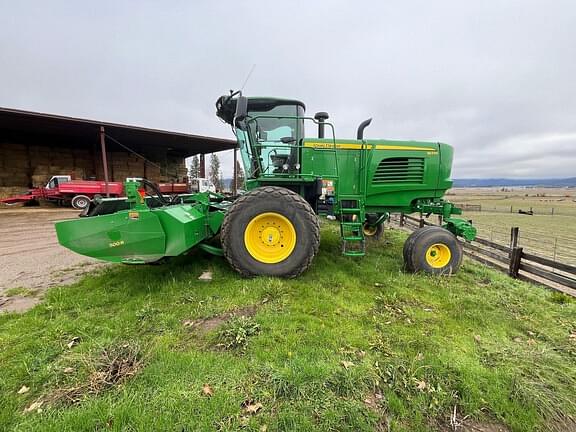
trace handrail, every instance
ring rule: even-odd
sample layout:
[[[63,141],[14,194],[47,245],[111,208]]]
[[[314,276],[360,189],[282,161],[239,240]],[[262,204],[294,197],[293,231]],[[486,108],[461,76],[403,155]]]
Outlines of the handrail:
[[[256,142],[252,144],[255,139],[255,136],[250,129],[250,123],[257,123],[257,120],[262,118],[283,119],[310,121],[316,125],[320,123],[312,117],[302,116],[288,116],[266,115],[258,115],[247,119],[248,130],[247,137],[250,141],[251,146],[255,149],[272,148],[298,149],[298,161],[300,168],[298,172],[278,173],[266,173],[269,167],[269,163],[265,170],[264,170],[259,156],[257,160],[260,175],[255,178],[272,176],[277,177],[291,177],[300,178],[304,176],[310,176],[314,175],[312,171],[306,172],[302,172],[301,155],[301,149],[305,148],[303,142],[306,138],[302,137],[299,143],[294,144],[286,143],[282,143],[282,145],[266,144],[262,144],[256,140]],[[323,176],[327,178],[333,178],[337,183],[339,180],[339,170],[338,159],[336,151],[336,146],[335,129],[333,124],[329,122],[322,123],[328,126],[332,132],[332,148],[314,148],[315,151],[330,151],[334,153],[335,171],[335,176]],[[339,188],[335,187],[336,195]]]

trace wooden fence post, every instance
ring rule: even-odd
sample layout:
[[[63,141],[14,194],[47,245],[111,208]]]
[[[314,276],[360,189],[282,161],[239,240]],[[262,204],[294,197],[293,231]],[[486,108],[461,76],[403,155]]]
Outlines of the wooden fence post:
[[[424,219],[422,213],[420,213],[419,227],[421,228],[424,227],[425,223],[424,225]]]
[[[405,223],[404,216],[405,216],[404,213],[400,213],[400,217],[399,224],[400,227],[403,227]]]
[[[519,229],[518,227],[512,227],[511,230],[510,251],[509,264],[509,276],[516,278],[518,277],[519,269],[521,261],[522,255],[522,248],[518,247]]]

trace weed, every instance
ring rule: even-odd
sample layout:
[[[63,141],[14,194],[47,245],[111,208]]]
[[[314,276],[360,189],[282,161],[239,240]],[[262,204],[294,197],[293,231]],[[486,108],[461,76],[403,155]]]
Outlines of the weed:
[[[252,317],[246,316],[240,316],[232,319],[223,325],[222,328],[218,331],[217,340],[217,346],[221,347],[227,350],[244,350],[248,344],[249,338],[260,333],[260,326]]]
[[[59,404],[69,405],[78,403],[86,397],[90,395],[97,395],[106,390],[114,386],[122,383],[134,376],[139,370],[142,364],[143,352],[138,344],[130,343],[120,343],[109,347],[102,350],[100,354],[94,359],[90,358],[84,358],[83,361],[85,368],[90,371],[86,381],[75,385],[56,389],[49,394],[41,398],[43,402],[50,405]]]

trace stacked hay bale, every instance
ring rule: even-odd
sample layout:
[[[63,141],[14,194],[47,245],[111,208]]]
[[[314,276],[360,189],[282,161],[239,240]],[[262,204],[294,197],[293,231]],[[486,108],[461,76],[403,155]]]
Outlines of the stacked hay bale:
[[[31,187],[43,187],[53,175],[70,175],[74,179],[84,179],[95,175],[94,170],[93,158],[89,150],[75,147],[51,146],[6,142],[1,142],[0,147],[0,196],[7,197],[24,193]]]
[[[173,157],[169,157],[167,161],[167,169],[162,171],[162,182],[173,182],[171,181],[181,182],[188,176],[187,167],[186,169],[185,161],[181,158]]]
[[[93,151],[91,147],[77,146],[70,142],[65,145],[44,145],[0,142],[0,196],[7,197],[24,193],[31,187],[44,187],[53,175],[69,175],[75,180],[104,179],[104,174],[100,153]],[[182,181],[187,175],[184,159],[167,155],[163,149],[150,149],[146,156],[152,163],[146,161],[135,154],[122,151],[108,152],[109,174],[110,181],[123,181],[129,177],[145,177],[155,182],[165,182]]]
[[[5,143],[0,143],[0,198],[5,198],[24,193],[28,190],[29,176],[28,152],[26,146],[21,144]]]
[[[23,144],[7,143],[0,143],[0,153],[3,157],[0,157],[0,187],[13,187],[17,186],[22,187],[26,187],[29,182],[29,160],[27,147]]]
[[[145,171],[144,167],[145,161],[137,155],[125,152],[108,152],[108,165],[109,177],[111,181],[123,182],[127,177],[142,177],[145,175]],[[100,180],[104,180],[104,175],[102,163],[99,159],[96,171],[97,178]]]
[[[153,165],[150,163],[146,163],[145,170],[145,177],[150,180],[156,182],[161,182],[161,174],[162,170],[161,169],[158,165],[160,164],[156,163]]]

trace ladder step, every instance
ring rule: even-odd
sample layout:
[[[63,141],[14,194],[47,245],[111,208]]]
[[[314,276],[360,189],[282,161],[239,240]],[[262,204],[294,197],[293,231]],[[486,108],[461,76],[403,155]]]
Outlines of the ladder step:
[[[339,210],[341,211],[340,212],[344,214],[357,214],[362,210],[358,208],[343,208]]]
[[[344,255],[347,256],[365,256],[365,252],[363,251],[350,251],[346,250],[348,251],[344,251]]]
[[[357,222],[341,222],[340,225],[344,227],[351,227],[358,228],[363,226],[363,223]]]
[[[344,236],[343,239],[347,241],[363,241],[364,239],[364,237],[360,236]]]

